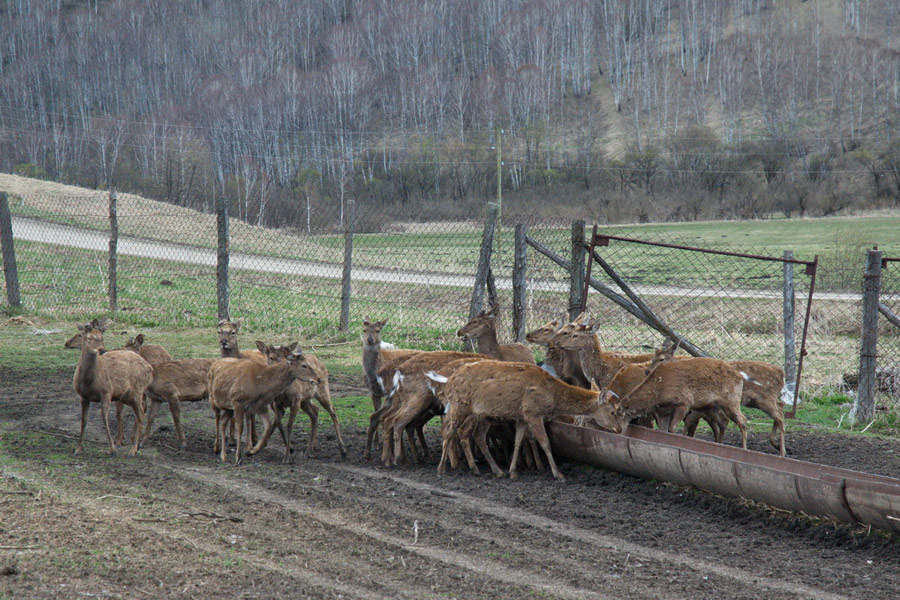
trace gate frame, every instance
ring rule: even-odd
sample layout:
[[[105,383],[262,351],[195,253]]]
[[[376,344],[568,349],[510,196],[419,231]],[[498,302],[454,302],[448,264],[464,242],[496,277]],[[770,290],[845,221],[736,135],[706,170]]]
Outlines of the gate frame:
[[[807,354],[806,346],[809,323],[817,273],[819,256],[815,255],[813,261],[808,261],[783,257],[774,257],[680,245],[606,234],[598,234],[598,225],[594,223],[590,242],[588,246],[588,260],[586,270],[586,278],[590,280],[592,265],[594,260],[603,262],[595,248],[609,246],[610,240],[681,250],[724,256],[793,264],[804,265],[806,275],[810,276],[810,284],[803,327],[792,406],[790,412],[785,413],[785,418],[795,418],[804,358]],[[587,309],[588,286],[584,287],[581,305],[582,312]]]

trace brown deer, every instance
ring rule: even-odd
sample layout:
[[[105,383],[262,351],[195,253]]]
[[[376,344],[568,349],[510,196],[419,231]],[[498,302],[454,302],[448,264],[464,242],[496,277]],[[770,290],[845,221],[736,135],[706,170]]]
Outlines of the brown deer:
[[[381,417],[384,434],[382,450],[382,461],[387,467],[399,460],[403,452],[401,435],[413,421],[422,416],[428,409],[434,397],[428,385],[425,372],[438,369],[452,361],[463,358],[476,357],[484,359],[489,357],[466,352],[444,351],[420,353],[397,365],[392,380],[394,389],[390,395],[392,406]],[[423,452],[427,453],[423,432],[418,428],[420,442],[423,446]],[[413,431],[407,431],[414,456],[415,448],[413,438]],[[383,369],[381,375],[386,376]]]
[[[114,401],[130,406],[134,412],[135,419],[130,456],[136,455],[143,417],[144,394],[152,379],[151,366],[136,353],[124,351],[114,351],[102,353],[104,328],[95,318],[90,324],[77,326],[82,337],[81,355],[74,374],[73,385],[75,391],[81,399],[81,432],[75,454],[81,454],[88,412],[91,402],[100,402],[102,417],[109,441],[110,454],[115,455],[115,446],[109,427],[108,418],[110,403]]]
[[[227,358],[218,360],[211,366],[208,377],[208,385],[210,402],[216,416],[217,432],[216,450],[220,450],[221,461],[226,462],[226,431],[229,421],[234,420],[236,425],[236,443],[235,464],[241,463],[243,451],[242,440],[244,419],[259,414],[267,431],[270,425],[268,409],[274,398],[281,394],[296,380],[301,379],[317,385],[319,381],[315,370],[295,342],[287,346],[289,352],[284,360],[272,365],[263,364],[253,360]],[[252,455],[262,449],[258,442],[254,447],[248,438],[247,447]],[[268,353],[268,346],[260,341],[256,341],[261,354]],[[224,419],[220,418],[220,413],[224,413]]]
[[[471,471],[478,473],[471,447],[472,432],[483,427],[484,420],[512,420],[516,422],[515,442],[509,474],[514,480],[517,476],[517,461],[526,432],[533,436],[543,449],[554,476],[561,481],[566,480],[554,461],[543,421],[561,415],[590,415],[603,426],[615,432],[621,432],[622,426],[615,401],[606,391],[597,389],[587,390],[566,384],[535,365],[485,360],[460,367],[447,381],[444,393],[449,402],[448,417],[451,422],[442,449],[441,462],[445,462],[449,439],[457,434]],[[492,457],[482,435],[475,435],[476,442],[497,477],[503,474]]]
[[[782,456],[786,456],[783,406],[781,398],[781,392],[784,385],[784,373],[781,368],[762,361],[728,361],[735,368],[749,375],[751,381],[744,383],[741,398],[741,405],[761,410],[773,418],[773,425],[768,438],[770,443]],[[722,443],[728,422],[727,418],[718,408],[703,412],[692,412],[684,419],[684,431],[686,435],[693,437],[700,419],[706,420],[710,424],[716,443]]]
[[[526,340],[531,343],[546,346],[548,349],[543,362],[541,366],[549,372],[569,384],[585,388],[590,388],[590,383],[581,368],[579,355],[578,351],[563,350],[553,341],[555,336],[563,330],[576,327],[581,324],[578,320],[565,324],[558,320],[553,320],[533,331],[526,334]]]
[[[366,382],[371,394],[374,410],[378,411],[389,386],[379,377],[379,371],[388,363],[404,360],[422,351],[417,350],[401,349],[392,349],[386,348],[380,337],[380,333],[388,319],[371,322],[367,316],[363,322],[363,331],[362,335],[363,347],[363,353],[362,360]]]
[[[497,318],[499,311],[499,305],[495,304],[488,310],[483,310],[457,331],[457,336],[464,339],[475,339],[479,353],[501,360],[511,362],[523,362],[531,364],[537,364],[530,349],[525,344],[517,343],[499,345],[497,334]]]
[[[144,344],[144,334],[138,334],[125,343],[124,349],[137,353],[143,357],[146,361],[152,365],[173,360],[173,358],[165,348],[158,344]]]
[[[307,361],[314,370],[318,384],[314,383],[310,380],[296,380],[274,399],[272,406],[276,417],[265,431],[258,445],[260,449],[265,447],[275,427],[278,427],[283,439],[285,447],[283,462],[288,462],[293,451],[291,440],[292,429],[298,411],[302,410],[310,417],[310,432],[306,453],[307,457],[313,456],[316,450],[318,435],[318,409],[310,402],[314,397],[328,413],[333,422],[340,451],[343,458],[347,456],[335,410],[331,401],[327,368],[315,355],[306,354]],[[285,346],[268,346],[266,352],[267,364],[271,366],[285,360],[291,353],[290,348]],[[285,409],[290,409],[288,422],[286,430],[280,426]],[[255,450],[248,454],[255,454]]]
[[[211,366],[218,359],[204,359],[196,358],[170,361],[152,365],[153,376],[150,385],[147,389],[146,396],[150,402],[145,429],[140,444],[146,443],[150,435],[160,404],[167,403],[172,417],[182,451],[188,447],[181,421],[181,402],[193,402],[200,401],[208,397],[208,373]]]
[[[219,320],[217,332],[220,348],[221,358],[248,358],[261,363],[266,363],[266,358],[262,353],[257,350],[253,350],[241,351],[238,346],[237,335],[241,326],[240,320],[232,321],[228,319]]]

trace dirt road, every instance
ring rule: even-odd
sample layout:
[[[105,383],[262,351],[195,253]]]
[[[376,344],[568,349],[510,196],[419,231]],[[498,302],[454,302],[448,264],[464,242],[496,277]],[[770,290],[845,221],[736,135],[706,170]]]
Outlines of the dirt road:
[[[348,424],[344,429],[350,457],[341,461],[331,428],[322,423],[319,457],[280,465],[281,445],[278,441],[240,467],[219,464],[212,453],[211,412],[204,402],[183,410],[190,449],[180,453],[167,414],[156,420],[162,426],[137,458],[105,456],[103,444],[87,444],[85,457],[72,457],[78,412],[68,372],[46,376],[4,373],[0,395],[0,572],[0,597],[118,597],[511,598],[894,598],[900,586],[900,542],[880,534],[674,486],[571,464],[562,467],[569,481],[561,485],[545,473],[526,472],[517,482],[463,473],[437,478],[433,464],[384,469],[363,461],[364,430]],[[795,457],[897,476],[900,471],[900,447],[896,442],[809,433],[791,435],[788,446]],[[87,429],[92,440],[101,440],[98,409]],[[295,445],[303,447],[306,423],[295,429]],[[751,447],[762,450],[768,442],[756,434]],[[431,447],[437,447],[437,431],[429,431]],[[336,402],[364,402],[344,397]]]

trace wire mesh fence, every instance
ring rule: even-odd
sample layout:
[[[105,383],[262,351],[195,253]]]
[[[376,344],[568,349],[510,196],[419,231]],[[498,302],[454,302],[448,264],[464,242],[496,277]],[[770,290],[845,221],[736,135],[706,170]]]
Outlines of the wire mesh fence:
[[[465,220],[446,221],[440,207],[377,204],[361,201],[310,206],[298,200],[295,214],[282,216],[291,227],[270,228],[230,218],[230,314],[251,330],[282,332],[316,344],[354,336],[364,316],[390,320],[384,339],[410,347],[459,348],[455,333],[468,317],[486,210]],[[783,267],[781,262],[708,257],[639,244],[615,243],[601,250],[604,257],[664,321],[711,355],[731,359],[758,359],[784,365]],[[118,310],[114,317],[137,326],[214,327],[218,315],[216,290],[217,234],[215,206],[200,211],[119,193],[117,202],[118,242]],[[108,311],[109,194],[74,190],[65,194],[10,193],[22,302],[28,313],[75,322]],[[823,248],[811,315],[804,381],[807,388],[840,385],[842,373],[858,369],[861,282],[865,248],[835,244]],[[525,220],[529,239],[524,310],[526,331],[568,314],[571,302],[572,223],[543,219]],[[603,342],[613,350],[642,351],[660,344],[662,336],[593,290],[589,295],[588,310],[604,323]],[[502,312],[501,341],[512,341],[514,222],[498,223],[490,263]],[[604,228],[618,236],[779,257],[792,247],[787,239],[782,247],[738,243],[731,237],[715,240],[675,236],[656,226]],[[793,272],[797,353],[810,282],[800,266]],[[339,331],[345,255],[350,231],[353,239],[348,333]],[[899,266],[885,270],[884,301],[896,313],[900,306]],[[887,328],[881,353],[895,364],[900,350],[900,334]],[[617,289],[606,273],[596,268],[591,275],[602,284]],[[796,259],[812,260],[798,252]]]
[[[880,317],[878,327],[878,355],[877,360],[878,370],[881,374],[879,385],[880,391],[890,397],[891,401],[895,403],[900,401],[900,320],[898,316],[900,312],[900,256],[884,258],[881,274],[880,305]]]

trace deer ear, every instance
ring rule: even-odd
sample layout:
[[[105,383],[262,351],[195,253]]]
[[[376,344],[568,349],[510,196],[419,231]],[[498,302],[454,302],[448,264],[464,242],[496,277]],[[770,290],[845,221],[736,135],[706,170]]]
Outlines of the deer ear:
[[[597,384],[595,379],[591,378],[591,390],[594,391],[601,391],[598,385]]]
[[[258,339],[255,343],[260,352],[264,353],[262,354],[267,354],[269,349],[267,345],[263,342],[259,340]]]
[[[370,326],[371,323],[370,322],[368,316],[364,318],[362,324],[366,327]]]
[[[376,323],[377,326],[378,324],[379,329],[383,327],[387,322],[387,318]]]
[[[240,329],[241,325],[241,321],[240,319],[233,321],[233,325],[235,329],[235,333],[236,332]]]
[[[291,353],[293,353],[297,347],[298,347],[299,343],[295,341],[285,346],[286,350]]]
[[[143,334],[139,334],[135,336],[133,341],[138,345],[142,345],[144,342],[144,338]]]
[[[83,333],[90,325],[89,324],[85,325],[79,324],[77,326],[79,333]]]

